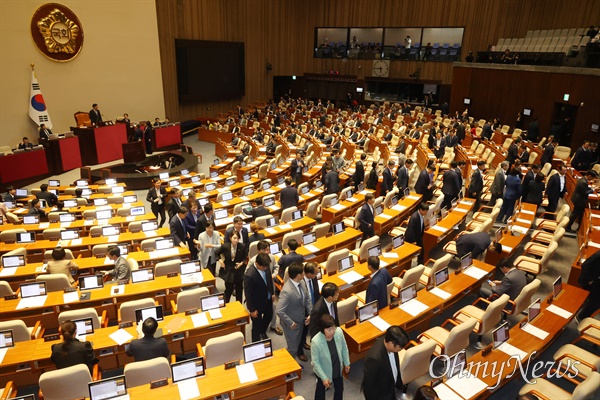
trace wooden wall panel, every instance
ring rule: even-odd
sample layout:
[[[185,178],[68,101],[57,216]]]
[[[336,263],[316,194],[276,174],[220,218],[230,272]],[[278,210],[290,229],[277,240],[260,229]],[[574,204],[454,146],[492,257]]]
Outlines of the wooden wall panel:
[[[463,48],[467,51],[483,50],[500,38],[523,37],[528,29],[550,29],[588,26],[600,22],[600,0],[584,0],[573,2],[562,0],[464,0],[443,1],[437,0],[172,0],[156,0],[166,114],[172,119],[182,120],[203,115],[214,116],[218,112],[232,110],[237,103],[246,104],[269,98],[272,93],[272,76],[301,75],[305,73],[321,73],[328,70],[339,70],[340,74],[357,75],[360,79],[370,75],[372,60],[329,60],[313,58],[314,32],[315,27],[364,27],[465,26]],[[222,102],[211,102],[180,106],[177,101],[176,70],[174,58],[174,38],[210,40],[244,41],[246,51],[246,96],[238,100]],[[391,64],[390,77],[405,78],[420,67],[422,79],[440,80],[446,84],[452,83],[452,63],[398,61]],[[267,72],[264,65],[270,62],[274,70]]]

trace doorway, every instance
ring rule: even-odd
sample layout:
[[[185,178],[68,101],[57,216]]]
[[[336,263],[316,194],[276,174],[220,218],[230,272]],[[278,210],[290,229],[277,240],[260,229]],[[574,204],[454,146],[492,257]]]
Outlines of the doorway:
[[[572,138],[578,107],[567,103],[555,102],[552,121],[550,130],[552,134],[561,146],[571,147]]]

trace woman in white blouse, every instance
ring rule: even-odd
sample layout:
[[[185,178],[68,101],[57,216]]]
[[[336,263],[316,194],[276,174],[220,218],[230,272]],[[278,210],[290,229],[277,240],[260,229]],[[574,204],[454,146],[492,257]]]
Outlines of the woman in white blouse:
[[[208,268],[215,277],[216,275],[216,270],[215,268],[217,260],[217,256],[215,254],[215,249],[221,246],[220,235],[215,229],[214,221],[207,221],[206,226],[206,230],[199,235],[197,240],[194,240],[199,252],[199,257],[202,268]]]

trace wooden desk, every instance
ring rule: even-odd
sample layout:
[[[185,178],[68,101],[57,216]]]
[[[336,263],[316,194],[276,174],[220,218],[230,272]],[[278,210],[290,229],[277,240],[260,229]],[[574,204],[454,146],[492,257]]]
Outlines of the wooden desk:
[[[445,238],[458,232],[458,226],[464,222],[468,214],[474,206],[475,199],[466,198],[459,202],[455,208],[451,210],[445,218],[439,222],[432,228],[425,230],[423,237],[424,252],[423,257],[425,261],[429,259],[429,252],[438,245],[438,243],[445,239]]]
[[[421,201],[422,195],[414,193],[410,193],[412,194],[403,198],[397,204],[391,208],[383,210],[383,213],[375,217],[375,222],[374,226],[375,234],[381,236],[391,230],[412,214],[417,206]]]
[[[48,167],[45,149],[27,151],[16,154],[10,154],[0,157],[0,181],[4,184],[48,174]]]
[[[389,324],[401,326],[408,332],[419,327],[425,330],[428,321],[440,311],[446,309],[471,292],[480,287],[481,283],[494,273],[495,266],[475,260],[473,265],[487,272],[485,276],[478,280],[463,273],[457,275],[451,274],[449,280],[440,286],[441,290],[451,293],[451,297],[445,300],[423,289],[418,292],[417,299],[428,306],[427,310],[415,317],[399,308],[391,309],[387,307],[379,311],[379,316]],[[350,353],[351,363],[364,357],[377,338],[385,334],[372,324],[367,321],[348,328],[342,326]]]
[[[353,228],[346,228],[343,232],[336,235],[332,235],[325,237],[318,238],[312,245],[313,247],[318,249],[318,251],[314,251],[312,247],[310,249],[303,246],[298,247],[297,253],[303,255],[305,261],[322,262],[326,260],[329,253],[333,251],[352,246],[355,246],[356,242],[362,237],[362,232]]]
[[[122,148],[121,145],[127,142],[127,134],[125,124],[118,124],[114,125],[109,125],[101,127],[89,128],[70,127],[71,129],[79,139],[80,152],[83,165],[96,165],[123,158]]]
[[[578,230],[578,248],[584,247],[578,254],[570,269],[568,280],[569,285],[580,287],[578,280],[581,273],[581,268],[582,260],[588,259],[592,255],[600,250],[597,245],[600,245],[600,210],[592,210],[588,208],[585,212],[581,225]]]
[[[277,225],[273,227],[263,229],[258,232],[265,235],[265,239],[269,239],[275,242],[281,240],[285,234],[294,231],[300,230],[306,232],[316,224],[315,220],[309,217],[304,216],[300,219],[290,222],[291,223]]]
[[[355,193],[350,199],[346,199],[333,206],[328,207],[322,210],[322,222],[330,222],[332,225],[343,220],[343,218],[354,214],[358,208],[362,207],[365,201],[366,194],[375,192],[372,190],[366,189],[361,192]]]

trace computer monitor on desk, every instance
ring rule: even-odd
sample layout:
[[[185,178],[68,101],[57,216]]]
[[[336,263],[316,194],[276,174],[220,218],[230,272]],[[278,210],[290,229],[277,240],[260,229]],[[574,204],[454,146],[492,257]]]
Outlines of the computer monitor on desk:
[[[104,379],[99,381],[88,382],[89,394],[89,400],[110,400],[118,398],[122,396],[125,398],[127,391],[126,380],[124,374],[116,377]]]
[[[412,284],[402,289],[400,293],[400,299],[402,304],[409,302],[411,300],[415,299],[417,296],[417,291],[416,284]]]
[[[401,234],[392,239],[392,248],[395,249],[399,248],[400,247],[404,244],[404,236],[405,235]]]
[[[345,228],[343,222],[337,222],[339,223],[335,223],[332,227],[333,234],[336,235],[340,233],[344,232]]]
[[[4,330],[0,331],[0,349],[11,348],[9,347],[14,347],[13,332],[13,330],[8,329],[10,330]]]
[[[202,311],[207,311],[212,309],[223,308],[227,306],[224,299],[224,293],[220,292],[212,295],[206,296],[200,298],[200,305]]]
[[[20,267],[25,265],[25,256],[23,255],[18,255],[6,256],[6,255],[1,257],[1,263],[3,268],[7,268]]]
[[[131,279],[132,283],[136,283],[145,282],[149,281],[154,280],[154,272],[153,268],[143,268],[145,269],[140,269],[133,271],[131,271]]]
[[[556,299],[562,291],[562,276],[560,276],[554,281],[553,286],[553,298]]]
[[[345,257],[338,260],[338,270],[340,273],[350,269],[354,267],[354,261],[352,256],[351,255]]]
[[[94,333],[94,330],[93,321],[91,317],[87,318],[84,318],[71,321],[74,322],[76,326],[76,331],[77,337],[90,335]]]
[[[461,269],[464,270],[471,266],[472,264],[472,256],[470,252],[461,257]]]
[[[264,359],[273,356],[271,339],[266,339],[260,341],[245,345],[243,347],[244,363],[249,363]]]
[[[508,322],[504,322],[501,326],[495,329],[492,333],[493,338],[494,348],[497,348],[504,343],[509,340],[510,336],[509,331],[509,327]]]
[[[103,288],[104,285],[103,276],[101,273],[96,275],[91,275],[83,276],[78,278],[79,284],[79,290],[87,290]]]
[[[203,356],[190,359],[174,363],[170,365],[172,374],[172,379],[173,383],[188,379],[193,379],[201,377],[205,375],[205,365]]]
[[[368,249],[368,255],[369,257],[373,256],[377,257],[381,256],[382,252],[381,251],[381,246],[382,245],[378,244],[374,246],[373,246]]]
[[[376,300],[369,303],[368,303],[363,306],[358,308],[358,316],[359,322],[363,322],[368,320],[378,315],[378,301]]]
[[[148,318],[153,317],[157,321],[161,321],[164,319],[162,305],[150,307],[135,310],[135,320],[137,324],[141,324]]]
[[[540,315],[541,311],[541,301],[538,297],[528,308],[528,315],[527,313],[528,319],[528,323],[532,323],[533,320]]]
[[[47,293],[46,282],[33,282],[31,283],[27,283],[19,285],[20,290],[21,298],[26,298],[46,295]]]

